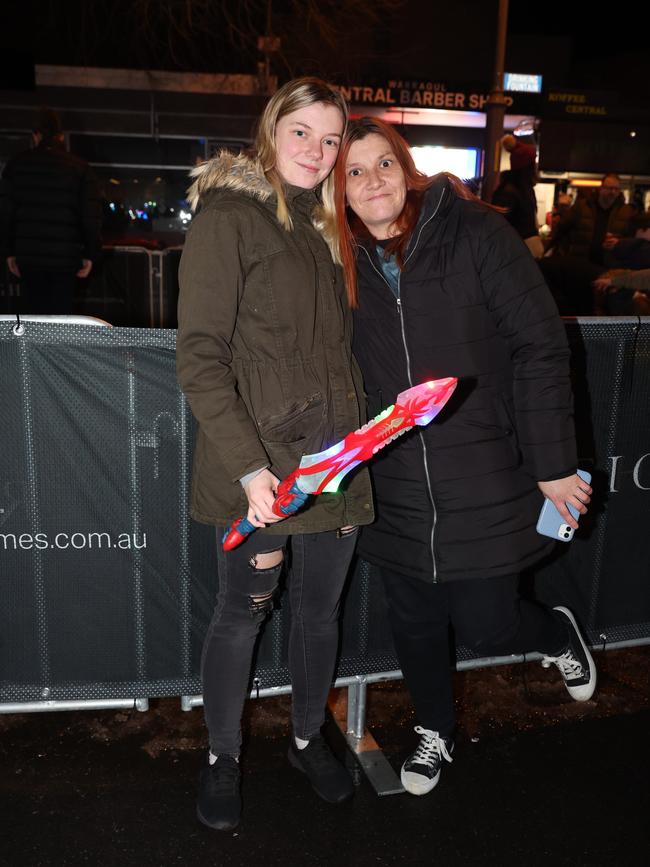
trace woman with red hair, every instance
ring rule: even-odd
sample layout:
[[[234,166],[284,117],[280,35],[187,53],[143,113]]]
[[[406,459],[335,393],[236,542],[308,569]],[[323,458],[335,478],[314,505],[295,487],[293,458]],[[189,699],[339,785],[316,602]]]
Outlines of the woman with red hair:
[[[437,785],[443,760],[451,761],[455,723],[448,639],[450,621],[458,641],[484,656],[538,650],[544,654],[544,665],[556,664],[573,699],[589,700],[597,682],[594,663],[570,611],[561,606],[553,610],[519,597],[519,574],[546,555],[554,544],[535,530],[544,495],[554,502],[568,525],[578,527],[566,504],[585,514],[592,490],[577,474],[568,349],[564,328],[544,281],[524,243],[498,211],[482,204],[456,177],[443,173],[430,178],[417,171],[405,142],[390,125],[365,117],[349,125],[334,174],[339,246],[355,328],[353,349],[363,374],[371,417],[401,391],[423,381],[452,375],[460,378],[456,392],[434,423],[381,452],[372,466],[378,520],[363,530],[359,555],[377,566],[385,588],[396,652],[418,716],[419,744],[402,766],[402,783],[409,792],[421,796]]]

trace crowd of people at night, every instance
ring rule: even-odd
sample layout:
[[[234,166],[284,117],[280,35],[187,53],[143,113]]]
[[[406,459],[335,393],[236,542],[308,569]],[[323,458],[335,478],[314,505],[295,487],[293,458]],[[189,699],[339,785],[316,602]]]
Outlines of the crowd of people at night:
[[[535,187],[539,181],[536,146],[529,142],[517,141],[513,135],[506,135],[503,140],[504,148],[510,152],[510,169],[503,172],[491,202],[502,207],[506,218],[525,241],[541,270],[561,315],[570,316],[646,314],[650,307],[650,297],[647,291],[649,274],[635,274],[650,268],[650,213],[625,200],[620,176],[615,173],[606,173],[596,185],[580,189],[574,201],[566,192],[558,189],[553,209],[549,215],[550,231],[545,237],[539,231]]]
[[[650,217],[625,201],[620,176],[610,173],[571,202],[560,189],[551,234],[539,235],[535,189],[539,179],[535,144],[507,137],[510,165],[490,203],[483,203],[462,180],[444,171],[430,178],[416,169],[406,140],[390,125],[370,116],[350,120],[342,94],[318,78],[300,78],[283,85],[267,102],[251,150],[238,154],[222,151],[194,169],[188,198],[194,214],[181,257],[177,349],[177,377],[197,422],[191,508],[193,519],[213,527],[220,582],[200,661],[208,745],[199,781],[198,820],[216,830],[234,829],[241,819],[241,720],[256,642],[284,580],[293,614],[287,648],[293,695],[288,760],[323,800],[339,805],[353,796],[353,782],[320,733],[337,657],[340,600],[355,551],[375,567],[385,594],[395,650],[416,714],[415,738],[399,773],[405,790],[418,797],[432,792],[453,756],[456,735],[448,628],[480,655],[541,652],[545,667],[554,666],[574,701],[589,701],[596,687],[596,667],[574,615],[564,604],[551,609],[519,594],[520,576],[550,553],[554,543],[536,528],[545,498],[572,530],[587,511],[593,489],[577,472],[569,348],[561,315],[647,313],[650,287]],[[19,313],[71,313],[76,281],[89,278],[100,255],[100,200],[96,179],[87,164],[65,152],[60,124],[47,112],[34,128],[33,149],[8,161],[2,176],[0,207],[3,260],[20,287]],[[368,467],[358,467],[340,490],[315,498],[288,517],[273,510],[279,482],[307,455],[329,449],[415,384],[447,376],[458,377],[458,388],[434,424],[391,445]],[[256,530],[238,549],[222,551],[223,532],[243,515]]]

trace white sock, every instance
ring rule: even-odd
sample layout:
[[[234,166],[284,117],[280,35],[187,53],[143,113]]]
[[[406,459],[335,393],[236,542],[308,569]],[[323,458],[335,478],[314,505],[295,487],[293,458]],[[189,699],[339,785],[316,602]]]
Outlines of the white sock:
[[[302,750],[304,749],[309,745],[310,741],[301,739],[294,735],[294,739],[298,750]]]
[[[218,756],[209,751],[208,762],[209,760],[209,765],[213,765],[217,760]],[[235,760],[239,763],[239,758],[238,756],[234,756]]]

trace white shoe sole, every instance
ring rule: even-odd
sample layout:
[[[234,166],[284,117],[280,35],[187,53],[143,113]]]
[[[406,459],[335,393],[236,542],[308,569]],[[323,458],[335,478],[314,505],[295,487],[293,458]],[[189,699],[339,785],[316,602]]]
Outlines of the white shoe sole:
[[[557,606],[553,609],[563,613],[571,622],[580,640],[583,651],[589,663],[590,675],[589,683],[580,685],[574,687],[566,685],[567,690],[572,698],[577,701],[588,701],[592,697],[596,687],[597,679],[597,673],[594,661],[589,649],[586,644],[579,629],[575,619],[570,610],[563,606]]]
[[[434,778],[430,779],[420,774],[414,773],[407,771],[402,766],[400,777],[403,786],[406,791],[419,797],[428,793],[438,784],[441,774],[440,770]]]

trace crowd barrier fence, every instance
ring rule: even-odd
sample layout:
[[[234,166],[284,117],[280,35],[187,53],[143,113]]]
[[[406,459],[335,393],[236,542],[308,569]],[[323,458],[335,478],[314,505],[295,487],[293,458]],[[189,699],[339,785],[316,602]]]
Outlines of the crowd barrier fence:
[[[178,266],[183,246],[169,247],[163,250],[155,250],[135,245],[111,245],[103,247],[102,254],[87,279],[79,281],[75,299],[75,310],[78,314],[101,318],[121,327],[177,328],[176,308],[178,295]],[[20,283],[4,266],[0,275],[0,314],[20,313]]]
[[[199,667],[202,640],[212,612],[217,582],[215,529],[191,521],[188,510],[194,422],[175,376],[175,330],[108,327],[99,322],[20,321],[4,316],[0,322],[0,356],[3,402],[0,465],[0,712],[130,706],[145,710],[151,697],[179,696],[185,710],[201,703]],[[620,646],[650,642],[650,559],[647,549],[650,482],[650,318],[587,319],[566,321],[572,351],[580,464],[593,473],[594,501],[571,545],[559,545],[554,557],[537,570],[534,586],[537,597],[550,604],[567,604],[577,615],[592,646]],[[390,636],[382,591],[372,566],[358,560],[345,593],[336,684],[348,687],[347,730],[359,737],[364,727],[366,684],[400,676]],[[277,695],[291,690],[287,666],[288,598],[282,594],[259,642],[251,684],[251,695]],[[459,668],[509,662],[520,658],[480,659],[460,646],[456,651]]]

